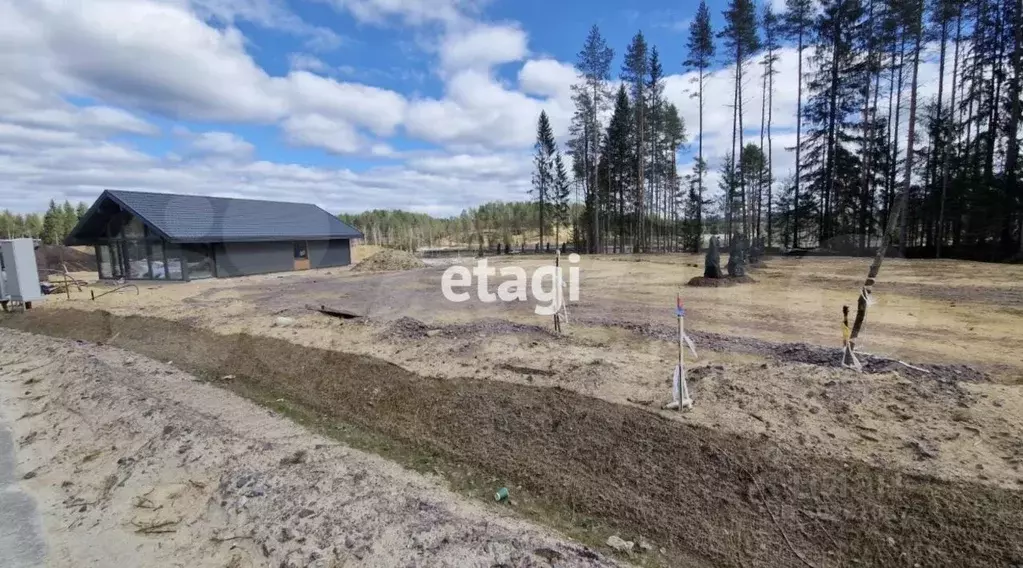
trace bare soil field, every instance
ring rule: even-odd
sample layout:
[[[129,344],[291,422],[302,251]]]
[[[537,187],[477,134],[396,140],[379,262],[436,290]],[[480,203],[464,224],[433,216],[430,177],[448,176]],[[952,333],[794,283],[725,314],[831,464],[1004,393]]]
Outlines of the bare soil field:
[[[501,513],[496,505],[476,504],[449,492],[435,481],[409,472],[388,461],[312,433],[285,418],[165,364],[123,350],[2,330],[0,334],[0,401],[13,426],[24,485],[40,499],[49,551],[48,566],[330,567],[350,565],[371,566],[544,566],[553,560],[560,566],[614,566],[614,561]]]
[[[237,376],[220,385],[262,402],[280,400],[320,422],[341,423],[384,436],[388,442],[363,444],[367,449],[440,475],[461,493],[488,496],[475,485],[495,478],[521,488],[515,510],[595,546],[613,533],[666,548],[668,555],[628,555],[631,562],[659,565],[758,565],[1002,565],[1021,563],[1023,464],[1023,267],[947,261],[886,260],[860,345],[868,353],[864,375],[839,367],[841,305],[854,303],[869,259],[771,258],[751,274],[756,282],[725,288],[690,288],[682,285],[703,272],[695,255],[582,257],[580,301],[570,304],[565,336],[552,335],[550,319],[533,314],[533,303],[447,302],[439,292],[443,267],[365,274],[339,269],[180,284],[145,284],[89,302],[88,291],[49,301],[33,314],[3,319],[3,326],[116,345],[180,365],[189,372]],[[701,355],[690,367],[695,408],[685,414],[658,410],[667,399],[675,352],[674,295],[680,290],[687,304],[686,325]],[[342,307],[365,317],[343,321],[306,309],[308,305]],[[534,269],[552,259],[501,256],[490,263]]]

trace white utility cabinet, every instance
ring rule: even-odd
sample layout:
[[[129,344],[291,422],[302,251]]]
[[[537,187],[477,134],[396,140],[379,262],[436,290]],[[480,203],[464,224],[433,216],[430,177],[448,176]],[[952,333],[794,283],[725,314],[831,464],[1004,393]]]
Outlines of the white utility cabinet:
[[[0,254],[2,258],[3,270],[0,276],[0,299],[5,302],[12,301],[26,304],[43,299],[35,256],[35,241],[29,237],[9,240],[0,240]]]

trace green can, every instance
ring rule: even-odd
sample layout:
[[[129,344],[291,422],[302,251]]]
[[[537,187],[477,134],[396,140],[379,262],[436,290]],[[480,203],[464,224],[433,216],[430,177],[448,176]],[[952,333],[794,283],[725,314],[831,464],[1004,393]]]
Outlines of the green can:
[[[495,501],[501,502],[507,499],[509,495],[508,488],[502,487],[495,494]]]

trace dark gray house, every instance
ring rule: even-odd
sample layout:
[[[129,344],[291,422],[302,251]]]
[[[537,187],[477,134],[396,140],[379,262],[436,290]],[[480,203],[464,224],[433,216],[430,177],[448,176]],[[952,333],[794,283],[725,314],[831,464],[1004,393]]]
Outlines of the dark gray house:
[[[70,246],[95,246],[100,278],[138,280],[190,280],[341,266],[351,264],[351,240],[364,237],[361,233],[315,205],[294,203],[114,190],[105,190],[71,232],[64,243]]]

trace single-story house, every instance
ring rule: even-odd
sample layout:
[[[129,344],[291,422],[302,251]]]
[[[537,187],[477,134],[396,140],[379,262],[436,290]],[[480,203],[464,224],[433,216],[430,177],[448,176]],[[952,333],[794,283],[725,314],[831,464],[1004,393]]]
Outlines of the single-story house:
[[[65,239],[67,246],[95,246],[100,278],[136,280],[191,280],[342,266],[351,264],[351,240],[364,238],[362,234],[322,208],[309,204],[116,190],[105,190]]]

